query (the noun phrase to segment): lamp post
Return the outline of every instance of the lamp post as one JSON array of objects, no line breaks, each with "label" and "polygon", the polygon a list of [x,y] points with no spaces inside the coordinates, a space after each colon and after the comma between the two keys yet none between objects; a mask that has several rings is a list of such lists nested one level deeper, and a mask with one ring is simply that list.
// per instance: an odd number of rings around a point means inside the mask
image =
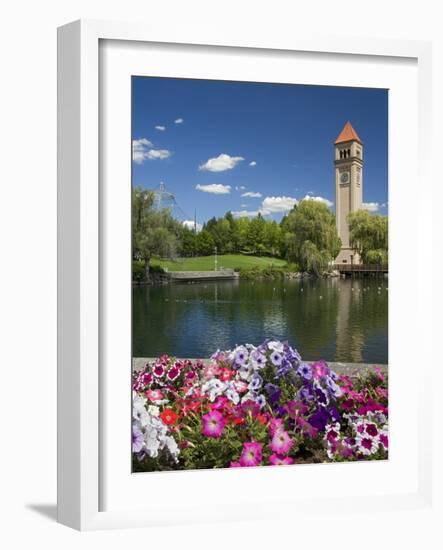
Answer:
[{"label": "lamp post", "polygon": [[214,271],[217,271],[217,246],[215,246],[214,249]]}]

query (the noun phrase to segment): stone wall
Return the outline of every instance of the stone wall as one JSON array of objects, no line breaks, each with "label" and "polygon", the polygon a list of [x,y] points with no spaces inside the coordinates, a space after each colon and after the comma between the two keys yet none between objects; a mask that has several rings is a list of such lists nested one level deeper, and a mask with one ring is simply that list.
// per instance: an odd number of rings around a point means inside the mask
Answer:
[{"label": "stone wall", "polygon": [[[329,367],[338,373],[350,376],[357,376],[358,374],[362,374],[377,367],[379,367],[383,373],[388,374],[388,365],[360,363],[328,362]],[[155,361],[155,358],[134,357],[132,363],[132,367],[134,372],[141,370],[146,364],[146,363]],[[209,358],[201,361],[205,364],[210,362]],[[306,362],[310,363],[313,361],[308,361]],[[193,361],[196,359],[190,359]]]}]

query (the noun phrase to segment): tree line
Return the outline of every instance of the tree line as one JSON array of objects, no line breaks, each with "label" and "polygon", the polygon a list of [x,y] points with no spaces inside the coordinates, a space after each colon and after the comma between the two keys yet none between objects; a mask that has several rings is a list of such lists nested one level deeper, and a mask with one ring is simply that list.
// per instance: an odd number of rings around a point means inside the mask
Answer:
[{"label": "tree line", "polygon": [[[230,212],[219,218],[213,217],[205,223],[200,231],[185,226],[173,218],[168,210],[157,210],[153,208],[153,194],[141,188],[134,188],[132,194],[133,259],[143,263],[147,275],[152,257],[156,256],[165,258],[203,256],[212,255],[216,249],[218,254],[242,254],[282,258],[296,265],[299,270],[319,274],[326,269],[338,254],[342,243],[336,229],[335,216],[325,204],[312,200],[302,200],[279,222],[264,218],[260,213],[254,217],[236,217]],[[367,211],[362,210],[349,215],[349,223],[351,244],[360,255],[364,263],[383,263],[387,261],[388,239],[387,216],[370,215]]]}]

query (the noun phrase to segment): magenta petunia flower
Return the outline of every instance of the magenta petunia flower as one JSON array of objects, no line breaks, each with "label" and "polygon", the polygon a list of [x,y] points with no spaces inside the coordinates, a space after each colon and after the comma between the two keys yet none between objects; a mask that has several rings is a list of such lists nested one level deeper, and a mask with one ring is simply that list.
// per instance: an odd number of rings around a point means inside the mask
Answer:
[{"label": "magenta petunia flower", "polygon": [[366,426],[366,432],[369,436],[374,437],[375,437],[378,435],[378,431],[377,426],[373,423],[367,423]]},{"label": "magenta petunia flower", "polygon": [[286,455],[292,447],[293,443],[287,432],[283,430],[279,430],[274,433],[270,445],[271,450],[280,455]]},{"label": "magenta petunia flower", "polygon": [[178,369],[175,365],[169,369],[167,373],[167,376],[169,380],[173,381],[179,376],[180,372],[179,367]]},{"label": "magenta petunia flower", "polygon": [[216,410],[212,410],[212,411],[202,416],[202,432],[205,436],[215,438],[221,437],[225,424],[225,420],[222,414]]},{"label": "magenta petunia flower", "polygon": [[257,466],[260,464],[262,456],[262,444],[255,442],[247,442],[243,444],[243,449],[239,461],[240,466],[245,467],[250,467]]},{"label": "magenta petunia flower", "polygon": [[388,435],[383,433],[381,433],[379,437],[380,442],[386,450],[387,448],[388,450]]},{"label": "magenta petunia flower", "polygon": [[153,369],[153,373],[155,377],[160,378],[163,376],[165,371],[164,368],[161,364],[156,364]]},{"label": "magenta petunia flower", "polygon": [[274,454],[270,455],[270,463],[273,465],[289,465],[294,463],[294,460],[290,457],[287,456],[283,457],[277,455],[277,454]]}]

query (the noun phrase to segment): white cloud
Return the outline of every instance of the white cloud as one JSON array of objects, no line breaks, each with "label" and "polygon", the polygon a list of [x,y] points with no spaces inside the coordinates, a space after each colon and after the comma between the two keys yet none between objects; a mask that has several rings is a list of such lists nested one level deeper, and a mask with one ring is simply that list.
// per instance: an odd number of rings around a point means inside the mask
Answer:
[{"label": "white cloud", "polygon": [[251,161],[249,164],[249,166],[253,166],[252,167],[257,165],[257,162],[255,161]]},{"label": "white cloud", "polygon": [[161,131],[165,131],[166,127],[161,125],[157,125],[156,127],[155,125],[155,129]]},{"label": "white cloud", "polygon": [[333,201],[332,203],[329,199],[319,196],[313,196],[309,194],[308,194],[301,200],[311,200],[323,203],[324,204],[329,207],[332,207],[333,205]]},{"label": "white cloud", "polygon": [[195,188],[200,191],[213,194],[229,194],[231,190],[231,186],[229,185],[217,184],[207,184],[205,185],[197,184]]},{"label": "white cloud", "polygon": [[149,149],[145,154],[145,157],[150,160],[158,160],[156,159],[162,160],[170,157],[171,156],[171,152],[167,150],[163,149],[157,150],[153,149]]},{"label": "white cloud", "polygon": [[171,152],[165,149],[152,149],[153,145],[152,142],[145,138],[142,138],[137,140],[133,140],[132,145],[132,155],[133,161],[137,164],[142,164],[146,160],[162,160],[167,158],[171,156]]},{"label": "white cloud", "polygon": [[264,199],[262,203],[262,213],[275,213],[286,212],[292,209],[294,205],[298,204],[298,200],[292,197],[282,196],[275,197],[271,196]]},{"label": "white cloud", "polygon": [[194,227],[198,233],[199,232],[202,230],[202,224],[198,223],[198,222],[195,224],[194,220],[186,220],[182,222],[183,225],[189,229],[194,230]]},{"label": "white cloud", "polygon": [[138,140],[133,140],[132,145],[133,157],[133,161],[138,164],[142,163],[144,159],[144,154],[147,148],[152,146],[151,142],[145,138],[142,138]]},{"label": "white cloud", "polygon": [[246,189],[246,187],[244,186],[235,186],[235,190],[237,191],[241,191]]},{"label": "white cloud", "polygon": [[183,118],[178,118],[174,120],[174,123],[177,124],[181,124],[185,121],[184,120]]},{"label": "white cloud", "polygon": [[240,162],[244,160],[244,158],[239,156],[237,157],[231,157],[230,155],[221,153],[218,157],[208,159],[205,163],[199,166],[199,170],[204,170],[214,172],[219,172],[228,170],[232,169]]},{"label": "white cloud", "polygon": [[377,202],[367,202],[369,203],[364,203],[362,204],[362,208],[369,211],[370,212],[377,212],[382,205],[381,205]]},{"label": "white cloud", "polygon": [[259,213],[263,213],[259,210],[253,211],[244,210],[240,210],[242,211],[234,211],[232,212],[233,216],[238,218],[245,217],[256,217]]},{"label": "white cloud", "polygon": [[241,195],[243,197],[257,198],[261,198],[262,196],[263,195],[259,192],[255,192],[249,191],[250,192],[246,192]]}]

